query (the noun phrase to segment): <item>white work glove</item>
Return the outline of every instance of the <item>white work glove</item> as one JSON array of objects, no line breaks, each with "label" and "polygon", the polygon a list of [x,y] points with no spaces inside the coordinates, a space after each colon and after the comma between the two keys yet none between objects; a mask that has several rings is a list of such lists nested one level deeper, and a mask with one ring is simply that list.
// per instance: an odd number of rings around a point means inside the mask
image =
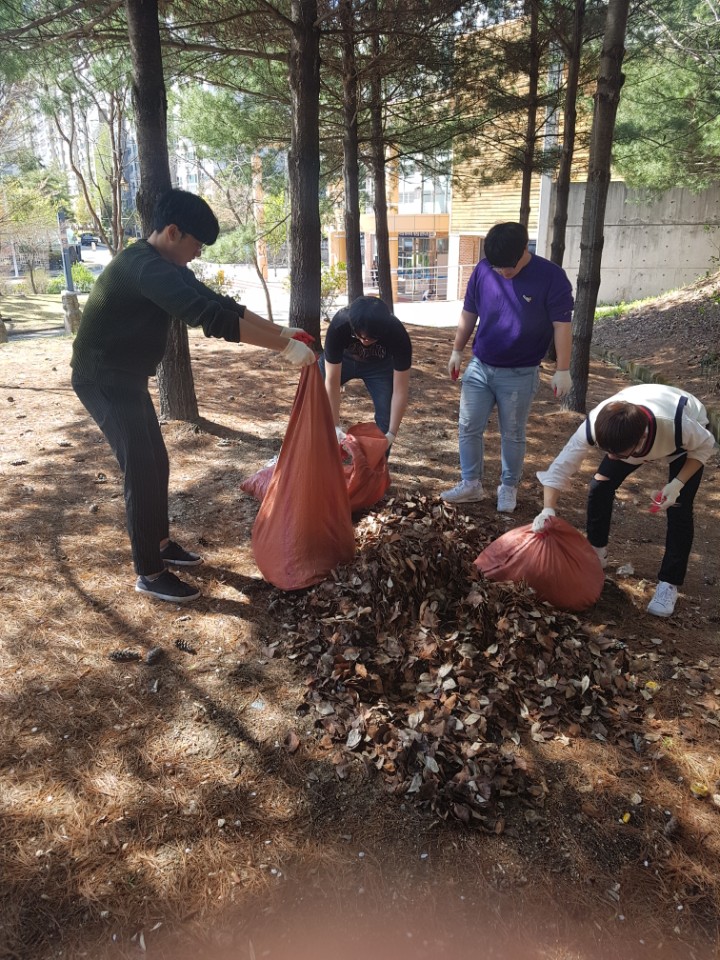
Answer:
[{"label": "white work glove", "polygon": [[569,370],[557,370],[551,381],[551,385],[555,397],[559,399],[565,396],[571,391],[573,384]]},{"label": "white work glove", "polygon": [[305,344],[298,340],[290,339],[285,347],[279,355],[295,366],[309,366],[316,362],[316,358],[314,352]]},{"label": "white work glove", "polygon": [[284,327],[280,330],[280,335],[288,339],[292,339],[296,334],[305,332],[302,328],[290,326]]},{"label": "white work glove", "polygon": [[386,438],[388,442],[388,446],[392,445],[394,441],[396,435],[391,431],[388,430],[385,435]]},{"label": "white work glove", "polygon": [[448,363],[448,373],[453,380],[457,380],[459,375],[462,361],[462,351],[453,350]]},{"label": "white work glove", "polygon": [[653,500],[653,504],[657,509],[652,512],[665,511],[675,504],[684,485],[677,477],[671,481],[659,492],[655,496]]},{"label": "white work glove", "polygon": [[543,530],[548,519],[557,515],[553,508],[544,508],[534,519],[532,525],[532,531],[537,534]]},{"label": "white work glove", "polygon": [[342,430],[341,426],[337,425],[339,426],[335,426],[335,430],[338,443],[340,443],[346,439],[346,433]]}]

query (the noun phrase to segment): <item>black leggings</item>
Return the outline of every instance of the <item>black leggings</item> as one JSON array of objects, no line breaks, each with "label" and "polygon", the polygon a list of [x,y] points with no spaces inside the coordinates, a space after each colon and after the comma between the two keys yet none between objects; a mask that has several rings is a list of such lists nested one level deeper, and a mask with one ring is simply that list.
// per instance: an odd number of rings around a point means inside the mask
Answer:
[{"label": "black leggings", "polygon": [[73,374],[72,385],[78,397],[100,428],[115,455],[123,473],[127,523],[135,569],[139,575],[155,574],[163,570],[159,544],[169,536],[168,502],[169,460],[156,413],[145,382],[108,386]]},{"label": "black leggings", "polygon": [[[667,526],[665,552],[658,576],[659,580],[679,586],[683,584],[694,535],[693,503],[703,474],[702,467],[688,481],[682,489],[675,505],[667,509]],[[608,543],[615,493],[626,478],[640,466],[605,456],[596,473],[608,479],[604,480],[591,479],[587,507],[587,533],[589,542],[596,547],[604,547]],[[687,455],[683,454],[669,464],[669,481],[677,476],[687,459]]]}]

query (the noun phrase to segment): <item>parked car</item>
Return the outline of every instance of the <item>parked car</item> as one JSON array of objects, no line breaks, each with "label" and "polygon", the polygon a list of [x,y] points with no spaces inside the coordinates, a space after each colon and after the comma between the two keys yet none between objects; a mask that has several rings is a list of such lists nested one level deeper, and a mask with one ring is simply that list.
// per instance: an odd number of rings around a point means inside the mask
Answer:
[{"label": "parked car", "polygon": [[84,246],[91,246],[93,243],[98,244],[101,242],[99,237],[91,233],[82,233],[80,237],[81,245]]}]

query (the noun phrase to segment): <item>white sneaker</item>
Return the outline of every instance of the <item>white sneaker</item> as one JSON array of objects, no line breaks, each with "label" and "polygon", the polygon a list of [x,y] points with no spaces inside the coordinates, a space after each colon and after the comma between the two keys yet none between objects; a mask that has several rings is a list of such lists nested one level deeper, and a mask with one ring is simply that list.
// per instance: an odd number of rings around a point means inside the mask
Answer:
[{"label": "white sneaker", "polygon": [[508,486],[503,484],[497,487],[497,512],[511,513],[515,510],[517,503],[517,487]]},{"label": "white sneaker", "polygon": [[652,599],[648,605],[647,611],[653,615],[660,617],[668,617],[672,615],[674,611],[678,594],[678,587],[663,581],[659,581]]},{"label": "white sneaker", "polygon": [[483,498],[484,493],[481,481],[468,481],[462,480],[456,486],[449,490],[443,491],[440,495],[445,501],[453,503],[478,501]]},{"label": "white sneaker", "polygon": [[603,547],[597,547],[593,546],[593,550],[594,550],[599,560],[602,569],[606,569],[608,562],[608,550],[607,546]]}]

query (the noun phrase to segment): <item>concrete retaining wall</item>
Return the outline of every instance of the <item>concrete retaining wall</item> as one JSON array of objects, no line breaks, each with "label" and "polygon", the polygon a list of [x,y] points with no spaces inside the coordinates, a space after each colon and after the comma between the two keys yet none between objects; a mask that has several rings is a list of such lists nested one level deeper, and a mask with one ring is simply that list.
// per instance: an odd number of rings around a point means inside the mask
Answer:
[{"label": "concrete retaining wall", "polygon": [[[720,185],[696,194],[684,189],[673,189],[650,199],[642,192],[628,189],[624,183],[614,182],[610,185],[605,220],[605,237],[602,261],[602,276],[598,301],[602,305],[656,296],[688,284],[707,273],[717,270],[720,251]],[[580,240],[585,190],[585,184],[571,184],[564,266],[575,289],[580,255]],[[547,223],[551,231],[554,210],[554,193],[553,189]],[[551,236],[547,236],[544,247],[549,257]]]}]

